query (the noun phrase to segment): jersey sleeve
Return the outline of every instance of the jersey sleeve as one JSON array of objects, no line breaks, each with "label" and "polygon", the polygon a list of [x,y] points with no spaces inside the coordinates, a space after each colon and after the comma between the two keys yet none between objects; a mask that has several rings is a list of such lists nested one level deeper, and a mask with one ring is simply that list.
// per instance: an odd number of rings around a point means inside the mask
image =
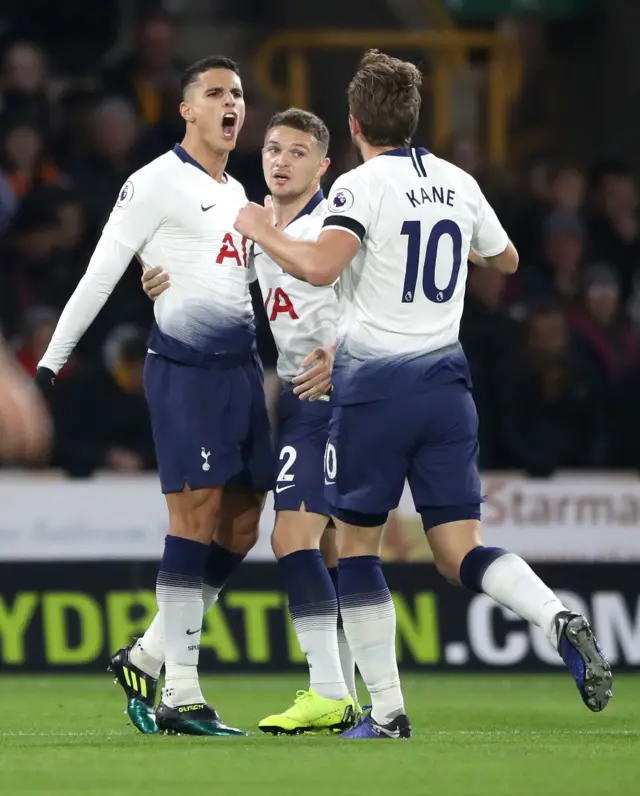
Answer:
[{"label": "jersey sleeve", "polygon": [[370,192],[357,169],[349,172],[338,178],[334,184],[329,195],[327,214],[322,227],[323,231],[329,229],[348,231],[362,242],[370,227],[372,216]]},{"label": "jersey sleeve", "polygon": [[494,257],[504,252],[509,242],[509,236],[501,224],[495,212],[480,189],[478,188],[480,199],[479,210],[474,229],[471,245],[474,251],[482,257]]},{"label": "jersey sleeve", "polygon": [[66,362],[79,340],[98,314],[134,256],[135,251],[112,237],[108,232],[104,232],[97,245],[84,275],[64,308],[46,352],[38,365],[49,369],[57,374]]},{"label": "jersey sleeve", "polygon": [[163,186],[144,170],[131,176],[122,187],[109,218],[104,228],[104,233],[135,252],[139,252],[152,237],[162,221],[162,212],[160,201],[163,194]]}]

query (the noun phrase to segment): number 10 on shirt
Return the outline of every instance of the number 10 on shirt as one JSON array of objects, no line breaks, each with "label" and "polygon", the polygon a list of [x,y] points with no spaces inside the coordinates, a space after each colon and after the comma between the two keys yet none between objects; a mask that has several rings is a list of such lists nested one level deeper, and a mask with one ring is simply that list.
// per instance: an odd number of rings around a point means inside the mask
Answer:
[{"label": "number 10 on shirt", "polygon": [[[443,303],[449,301],[453,294],[457,283],[462,257],[462,234],[460,228],[455,222],[445,219],[437,222],[433,227],[427,241],[422,278],[423,291],[427,299],[435,303]],[[402,303],[410,303],[414,301],[418,277],[422,234],[422,225],[420,221],[412,220],[403,222],[401,234],[407,236],[407,257],[405,277],[402,298]],[[445,236],[450,236],[452,243],[452,269],[448,284],[442,289],[437,287],[435,283],[435,273],[438,252],[441,240]]]}]

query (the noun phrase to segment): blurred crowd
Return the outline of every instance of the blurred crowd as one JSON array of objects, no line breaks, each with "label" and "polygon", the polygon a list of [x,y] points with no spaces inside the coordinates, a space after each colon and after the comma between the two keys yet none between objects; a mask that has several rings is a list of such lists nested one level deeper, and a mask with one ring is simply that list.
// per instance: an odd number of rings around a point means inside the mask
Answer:
[{"label": "blurred crowd", "polygon": [[[481,464],[484,469],[519,469],[541,477],[560,469],[640,468],[640,425],[635,418],[640,399],[638,332],[640,321],[640,250],[639,195],[635,175],[621,163],[563,164],[541,154],[520,177],[493,174],[485,165],[476,139],[459,135],[445,155],[477,177],[520,251],[520,271],[511,279],[477,267],[471,269],[461,336],[471,367],[481,429]],[[0,89],[0,324],[24,368],[33,375],[61,311],[80,278],[120,188],[130,173],[172,147],[182,137],[183,125],[178,114],[180,72],[184,66],[176,52],[176,30],[169,16],[156,14],[141,21],[130,53],[88,74],[61,74],[33,42],[10,43],[1,54]],[[52,408],[58,439],[53,464],[80,478],[103,468],[131,472],[156,467],[142,389],[142,371],[152,310],[140,287],[140,270],[133,263],[62,373]],[[264,195],[260,155],[265,112],[249,95],[245,127],[228,169],[244,184],[250,199],[261,201]],[[334,131],[334,174],[348,164],[348,144],[343,131]],[[260,348],[267,370],[276,362],[265,318],[259,315]]]}]

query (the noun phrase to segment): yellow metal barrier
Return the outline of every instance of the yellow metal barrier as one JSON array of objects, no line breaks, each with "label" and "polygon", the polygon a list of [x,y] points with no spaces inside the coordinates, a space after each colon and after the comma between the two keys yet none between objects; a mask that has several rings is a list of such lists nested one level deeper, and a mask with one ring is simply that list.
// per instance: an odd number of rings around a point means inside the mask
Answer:
[{"label": "yellow metal barrier", "polygon": [[[433,83],[433,147],[440,151],[449,143],[452,133],[452,88],[458,59],[467,64],[471,50],[482,50],[489,53],[487,135],[489,157],[495,166],[506,166],[508,150],[508,114],[510,104],[517,94],[520,62],[512,41],[502,35],[488,32],[466,32],[454,30],[409,32],[390,32],[375,29],[356,31],[338,30],[316,31],[296,31],[277,34],[265,41],[256,53],[253,64],[256,83],[264,96],[280,107],[292,106],[310,108],[310,74],[307,54],[309,50],[365,50],[369,48],[415,50],[433,50],[438,57],[434,60]],[[286,77],[284,86],[277,84],[272,77],[273,64],[277,56],[284,54],[286,62]]]}]

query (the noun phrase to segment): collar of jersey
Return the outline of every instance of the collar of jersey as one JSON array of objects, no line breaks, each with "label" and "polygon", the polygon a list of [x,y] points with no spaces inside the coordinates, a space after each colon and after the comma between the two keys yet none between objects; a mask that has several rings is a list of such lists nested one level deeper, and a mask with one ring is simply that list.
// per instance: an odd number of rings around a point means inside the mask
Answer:
[{"label": "collar of jersey", "polygon": [[410,148],[399,148],[387,151],[380,153],[381,156],[410,157],[412,157],[414,152],[421,157],[429,154],[429,151],[423,147],[416,147],[412,149]]},{"label": "collar of jersey", "polygon": [[306,215],[310,215],[313,211],[324,199],[324,197],[322,189],[319,189],[304,207],[293,220],[289,222],[288,226]]},{"label": "collar of jersey", "polygon": [[[190,155],[184,149],[181,145],[176,143],[173,149],[173,151],[182,162],[190,164],[202,171],[209,176],[209,174],[203,166],[196,160]],[[226,180],[227,178],[226,172],[224,176]]]}]

